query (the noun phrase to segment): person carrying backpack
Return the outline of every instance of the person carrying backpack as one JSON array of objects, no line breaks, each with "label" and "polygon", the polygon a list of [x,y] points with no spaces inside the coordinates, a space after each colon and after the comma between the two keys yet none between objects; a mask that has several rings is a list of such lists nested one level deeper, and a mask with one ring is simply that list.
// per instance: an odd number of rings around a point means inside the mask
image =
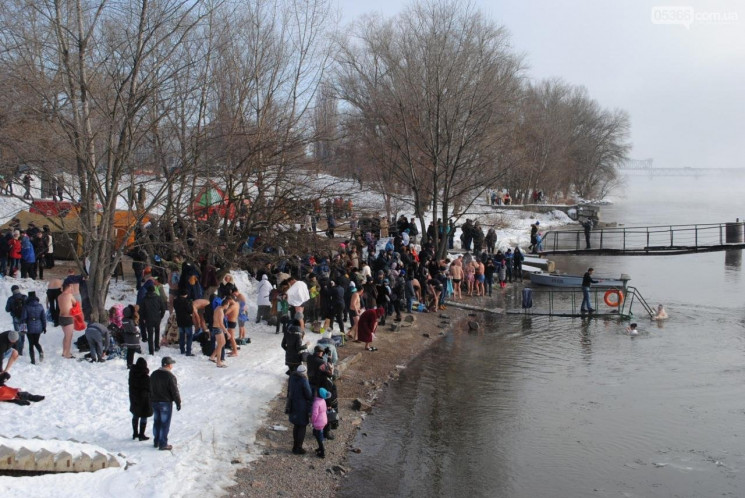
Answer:
[{"label": "person carrying backpack", "polygon": [[24,306],[27,300],[27,296],[21,293],[18,285],[14,285],[11,287],[12,295],[7,299],[5,310],[11,315],[13,323],[13,327],[15,331],[19,332],[19,337],[18,341],[14,346],[19,355],[23,355],[23,350],[25,343],[26,331],[21,331],[22,319],[22,314]]}]

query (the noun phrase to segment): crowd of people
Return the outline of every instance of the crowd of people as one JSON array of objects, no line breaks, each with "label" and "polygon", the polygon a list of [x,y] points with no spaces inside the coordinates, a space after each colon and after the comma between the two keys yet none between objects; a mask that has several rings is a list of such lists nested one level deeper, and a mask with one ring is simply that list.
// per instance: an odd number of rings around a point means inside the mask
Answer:
[{"label": "crowd of people", "polygon": [[[455,257],[437,258],[433,243],[415,244],[419,231],[415,220],[402,216],[388,223],[383,217],[377,230],[365,230],[351,222],[349,236],[341,240],[335,250],[285,258],[252,272],[257,280],[256,323],[265,322],[280,334],[289,377],[287,414],[295,427],[293,452],[301,455],[306,426],[311,423],[318,448],[315,454],[324,458],[324,440],[333,439],[331,431],[337,420],[338,402],[334,376],[338,344],[345,340],[359,342],[366,351],[374,352],[377,328],[388,320],[401,321],[403,312],[444,310],[448,299],[491,295],[493,286],[521,279],[522,254],[519,249],[496,250],[496,231],[491,227],[485,234],[478,221],[466,220],[461,241],[465,253]],[[72,339],[76,330],[84,332],[75,344],[91,363],[101,363],[113,357],[125,358],[129,373],[133,439],[146,440],[147,417],[154,416],[153,441],[156,448],[169,449],[168,435],[173,403],[179,410],[181,401],[172,371],[175,360],[164,356],[161,368],[151,375],[141,354],[155,355],[166,341],[177,341],[180,354],[190,358],[199,350],[220,368],[227,368],[226,357],[237,356],[241,346],[249,343],[245,328],[248,318],[246,298],[238,289],[226,269],[219,269],[207,255],[192,263],[177,255],[170,262],[137,250],[132,261],[137,297],[132,304],[112,306],[106,324],[92,321],[85,276],[69,270],[66,278],[49,280],[45,307],[33,291],[24,295],[16,284],[5,306],[13,321],[13,330],[0,334],[1,372],[7,372],[24,352],[26,341],[32,365],[45,359],[39,338],[51,325],[63,328],[62,357],[75,358]],[[44,238],[47,232],[30,226],[27,230],[10,232],[10,240]],[[311,352],[304,335],[307,330],[325,333]],[[440,224],[443,235],[452,238],[455,228],[452,222]],[[167,329],[161,339],[161,325],[170,311]],[[15,258],[8,258],[8,267],[15,267]],[[432,238],[433,224],[427,233]]]}]

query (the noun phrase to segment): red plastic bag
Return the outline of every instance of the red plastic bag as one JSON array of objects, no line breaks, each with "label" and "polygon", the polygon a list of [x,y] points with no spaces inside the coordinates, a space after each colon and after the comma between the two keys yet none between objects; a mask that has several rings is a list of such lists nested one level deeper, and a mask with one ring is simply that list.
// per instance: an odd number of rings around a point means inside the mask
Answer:
[{"label": "red plastic bag", "polygon": [[70,313],[74,321],[74,330],[78,331],[82,331],[86,329],[86,325],[83,314],[80,302],[76,301],[71,308]]}]

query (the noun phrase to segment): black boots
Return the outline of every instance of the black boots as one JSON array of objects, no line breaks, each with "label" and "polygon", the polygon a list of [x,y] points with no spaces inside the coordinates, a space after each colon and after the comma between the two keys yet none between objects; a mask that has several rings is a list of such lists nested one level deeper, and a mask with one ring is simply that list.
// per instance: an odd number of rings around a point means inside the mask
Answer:
[{"label": "black boots", "polygon": [[146,419],[142,419],[139,424],[139,432],[138,429],[138,422],[136,418],[132,420],[133,435],[132,440],[139,439],[139,441],[145,441],[151,439],[145,435],[146,423]]},{"label": "black boots", "polygon": [[142,419],[139,426],[139,432],[138,439],[141,441],[145,441],[151,439],[145,435],[146,423],[146,419]]}]

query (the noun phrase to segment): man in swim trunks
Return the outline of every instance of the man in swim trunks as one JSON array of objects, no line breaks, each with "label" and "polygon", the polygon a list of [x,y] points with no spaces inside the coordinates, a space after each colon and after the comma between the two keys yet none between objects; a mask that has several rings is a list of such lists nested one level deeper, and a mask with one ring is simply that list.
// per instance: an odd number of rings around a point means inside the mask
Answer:
[{"label": "man in swim trunks", "polygon": [[225,313],[230,303],[227,299],[219,303],[213,313],[213,318],[211,332],[212,336],[215,340],[215,347],[210,359],[216,363],[217,367],[224,368],[228,366],[224,363],[224,348],[226,341],[227,330],[224,323]]},{"label": "man in swim trunks", "polygon": [[246,335],[245,324],[248,320],[248,316],[245,309],[246,305],[246,298],[237,288],[233,290],[232,296],[234,300],[238,305],[239,311],[238,316],[239,336],[239,340],[242,344],[246,344]]},{"label": "man in swim trunks", "polygon": [[71,314],[72,307],[77,302],[73,294],[73,284],[69,282],[65,282],[62,286],[62,292],[57,299],[59,307],[59,324],[62,328],[64,334],[63,341],[63,348],[62,357],[70,359],[74,357],[71,353],[71,348],[74,331],[74,320]]},{"label": "man in swim trunks", "polygon": [[224,298],[228,302],[228,306],[225,312],[227,320],[227,332],[232,352],[227,356],[233,357],[238,356],[238,348],[235,337],[238,326],[238,318],[240,307],[238,303],[234,300],[232,294]]},{"label": "man in swim trunks", "polygon": [[456,260],[451,263],[450,268],[450,274],[452,279],[453,285],[453,297],[457,297],[458,299],[462,299],[461,290],[461,282],[463,278],[462,256],[459,256]]}]

